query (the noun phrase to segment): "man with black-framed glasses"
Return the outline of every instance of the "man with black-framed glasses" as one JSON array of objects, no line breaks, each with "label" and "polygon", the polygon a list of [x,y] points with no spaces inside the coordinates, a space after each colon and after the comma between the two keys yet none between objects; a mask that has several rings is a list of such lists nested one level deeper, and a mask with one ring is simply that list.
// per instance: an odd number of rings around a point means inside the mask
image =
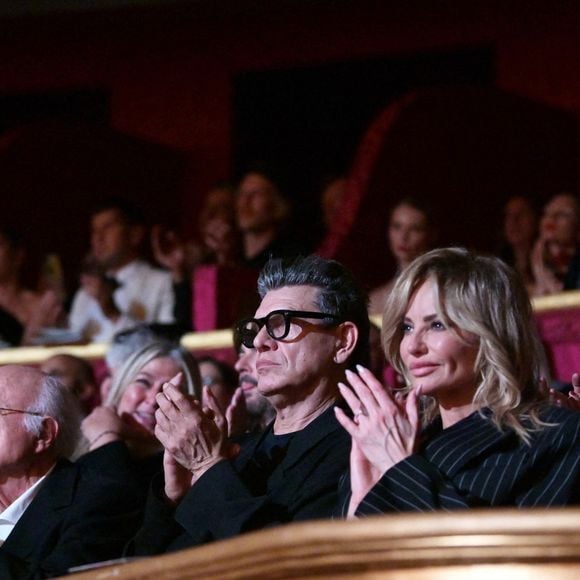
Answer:
[{"label": "man with black-framed glasses", "polygon": [[368,342],[369,326],[366,295],[350,272],[339,263],[314,256],[289,261],[271,260],[261,272],[258,282],[261,303],[253,317],[238,323],[235,337],[247,348],[255,348],[258,391],[267,398],[276,411],[275,419],[263,433],[252,434],[238,443],[239,451],[227,440],[225,420],[209,396],[211,410],[207,412],[169,383],[158,397],[156,435],[165,447],[165,479],[154,484],[144,525],[134,542],[135,552],[141,554],[160,553],[229,537],[248,531],[295,521],[331,517],[336,502],[339,477],[347,470],[350,445],[335,418],[334,408],[339,402],[338,382],[344,381],[346,369],[368,363]]}]

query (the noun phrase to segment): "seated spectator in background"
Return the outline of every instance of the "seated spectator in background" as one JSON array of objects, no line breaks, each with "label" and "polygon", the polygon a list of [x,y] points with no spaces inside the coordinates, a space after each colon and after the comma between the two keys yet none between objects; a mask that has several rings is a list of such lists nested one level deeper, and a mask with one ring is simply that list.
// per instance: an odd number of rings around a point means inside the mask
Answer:
[{"label": "seated spectator in background", "polygon": [[173,231],[166,231],[160,226],[155,226],[152,231],[151,241],[155,259],[171,273],[176,301],[175,318],[178,325],[186,331],[192,329],[191,294],[191,278],[194,268],[200,264],[214,263],[223,266],[239,264],[241,259],[241,239],[235,223],[235,215],[234,211],[235,201],[233,189],[226,185],[220,185],[210,190],[206,195],[199,215],[198,226],[201,243],[185,242]]},{"label": "seated spectator in background", "polygon": [[[238,377],[235,369],[226,363],[211,356],[202,356],[197,359],[201,378],[201,382],[203,386],[208,388],[219,407],[224,416],[231,402],[235,392],[238,387]],[[203,405],[207,405],[206,399],[202,396],[202,401]]]},{"label": "seated spectator in background", "polygon": [[24,249],[21,237],[16,232],[6,228],[0,228],[0,346],[17,346],[23,344],[30,344],[39,331],[45,326],[53,326],[57,321],[62,313],[61,305],[55,293],[48,290],[41,294],[23,287],[20,278],[20,272],[24,258]]},{"label": "seated spectator in background", "polygon": [[171,277],[168,273],[154,268],[140,258],[140,248],[145,232],[144,220],[139,210],[124,200],[110,199],[94,209],[91,218],[91,255],[81,275],[81,286],[74,298],[69,319],[70,329],[82,334],[85,339],[91,341],[109,341],[115,332],[134,325],[139,322],[155,322],[169,324],[174,322],[174,299]]},{"label": "seated spectator in background", "polygon": [[434,221],[433,212],[425,203],[411,198],[404,198],[394,206],[390,216],[387,230],[389,249],[396,261],[396,271],[394,276],[384,284],[372,290],[370,294],[369,314],[374,315],[382,314],[386,300],[393,287],[397,277],[403,269],[407,266],[417,257],[424,253],[434,245],[437,235],[437,229]]},{"label": "seated spectator in background", "polygon": [[11,365],[0,368],[0,502],[2,513],[0,520],[0,578],[31,579],[65,574],[70,567],[118,557],[139,520],[133,488],[122,485],[101,474],[71,463],[64,459],[72,453],[78,440],[80,416],[72,393],[58,384],[57,380],[29,367]]},{"label": "seated spectator in background", "polygon": [[146,489],[154,472],[161,469],[161,445],[154,435],[155,425],[156,395],[161,391],[162,385],[181,374],[184,392],[198,399],[201,394],[200,378],[197,363],[188,352],[172,343],[157,341],[144,347],[130,356],[116,374],[102,406],[96,408],[82,423],[83,440],[76,454],[85,453],[80,460],[83,464],[97,467],[106,472],[112,471],[120,476],[127,471],[136,475],[141,488]]},{"label": "seated spectator in background", "polygon": [[105,356],[105,361],[108,373],[103,379],[100,386],[100,395],[101,401],[105,401],[110,390],[111,384],[115,378],[117,373],[134,353],[153,343],[160,342],[171,342],[175,347],[179,346],[180,333],[178,329],[172,325],[153,324],[139,324],[130,328],[120,331],[113,336]]},{"label": "seated spectator in background", "polygon": [[82,358],[67,354],[58,354],[50,357],[42,363],[40,367],[42,372],[54,377],[78,399],[82,413],[86,416],[96,406],[100,403],[100,399],[99,390],[93,369],[90,363]]},{"label": "seated spectator in background", "polygon": [[538,223],[537,213],[531,200],[523,195],[515,195],[508,200],[504,209],[503,234],[504,244],[499,255],[506,263],[514,268],[522,277],[530,295],[532,295],[535,286],[531,263],[531,253],[537,235]]},{"label": "seated spectator in background", "polygon": [[243,260],[246,265],[257,269],[262,268],[270,258],[283,258],[292,257],[302,253],[302,249],[296,240],[292,240],[284,229],[289,218],[290,210],[289,202],[283,195],[277,184],[264,168],[257,168],[249,171],[242,178],[237,188],[236,201],[236,221],[242,236],[243,254]]},{"label": "seated spectator in background", "polygon": [[534,246],[532,254],[532,267],[536,285],[533,295],[538,296],[559,292],[563,290],[580,288],[580,203],[575,195],[565,192],[558,194],[551,198],[544,208],[539,227],[539,237]]},{"label": "seated spectator in background", "polygon": [[235,369],[228,364],[211,356],[202,356],[198,360],[200,370],[202,385],[208,388],[203,390],[202,399],[202,405],[207,408],[211,404],[207,397],[207,393],[210,392],[216,404],[227,421],[229,437],[235,437],[246,433],[250,428],[250,418],[246,406],[246,402],[243,390],[238,384],[238,375]]},{"label": "seated spectator in background", "polygon": [[334,225],[340,211],[346,191],[346,187],[347,181],[345,177],[339,176],[327,180],[322,189],[320,199],[323,221],[327,233],[334,229]]},{"label": "seated spectator in background", "polygon": [[143,526],[132,545],[138,554],[150,554],[173,550],[233,536],[249,531],[283,523],[331,516],[337,497],[338,480],[348,464],[349,440],[335,420],[333,408],[339,397],[337,384],[344,379],[345,369],[367,360],[369,324],[365,294],[348,271],[336,262],[311,256],[286,263],[280,260],[271,260],[260,274],[258,288],[262,301],[254,318],[241,324],[243,345],[257,350],[258,391],[268,398],[276,411],[274,423],[262,434],[252,434],[242,441],[238,456],[227,440],[227,424],[209,390],[206,394],[211,412],[204,412],[200,404],[180,392],[176,384],[168,384],[157,397],[158,403],[156,434],[165,447],[164,467],[165,481],[154,481]]},{"label": "seated spectator in background", "polygon": [[257,352],[255,348],[246,346],[242,343],[243,329],[236,325],[234,332],[234,344],[238,357],[235,364],[235,369],[238,373],[239,386],[242,390],[244,396],[248,419],[247,430],[250,432],[261,432],[275,419],[275,411],[268,399],[260,393],[257,387],[258,382],[256,366]]},{"label": "seated spectator in background", "polygon": [[235,193],[232,187],[222,185],[211,190],[207,193],[204,205],[201,210],[199,220],[199,229],[203,246],[202,263],[216,263],[222,265],[239,264],[241,257],[241,243],[240,234],[236,227],[235,216]]},{"label": "seated spectator in background", "polygon": [[[352,437],[350,492],[344,503],[344,514],[362,516],[386,512],[447,510],[474,507],[522,507],[576,505],[580,500],[580,413],[550,405],[540,384],[545,356],[535,326],[530,303],[521,278],[498,258],[474,256],[465,250],[453,248],[432,251],[413,262],[399,277],[388,300],[383,317],[382,338],[387,359],[405,377],[410,390],[406,400],[385,388],[364,367],[346,375],[353,391],[344,386],[341,390],[354,415],[351,420],[340,408],[336,412],[338,419]],[[426,398],[422,431],[419,399]]]}]

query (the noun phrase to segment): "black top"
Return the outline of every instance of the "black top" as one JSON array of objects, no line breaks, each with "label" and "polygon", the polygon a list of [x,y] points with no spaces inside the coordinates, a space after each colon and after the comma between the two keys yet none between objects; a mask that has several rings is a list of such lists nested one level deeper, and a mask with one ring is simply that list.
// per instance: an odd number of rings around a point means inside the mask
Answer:
[{"label": "black top", "polygon": [[[338,483],[348,464],[351,438],[335,419],[334,410],[330,408],[303,429],[288,436],[277,437],[272,434],[250,434],[241,445],[241,452],[235,460],[224,460],[211,468],[193,485],[175,510],[163,501],[163,480],[155,478],[149,497],[143,526],[132,544],[130,553],[146,555],[161,553],[230,537],[249,531],[291,522],[331,517],[338,499]],[[260,455],[273,460],[260,468]],[[259,478],[249,475],[252,470],[262,473]]]}]

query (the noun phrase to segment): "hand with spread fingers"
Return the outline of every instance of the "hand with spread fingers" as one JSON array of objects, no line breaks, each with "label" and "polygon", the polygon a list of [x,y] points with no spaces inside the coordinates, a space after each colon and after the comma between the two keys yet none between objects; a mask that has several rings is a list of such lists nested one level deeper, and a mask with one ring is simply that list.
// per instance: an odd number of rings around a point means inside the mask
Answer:
[{"label": "hand with spread fingers", "polygon": [[[155,434],[166,450],[164,465],[166,481],[166,494],[171,501],[178,501],[191,485],[209,469],[227,457],[227,427],[226,422],[211,392],[206,388],[208,407],[203,409],[198,401],[180,391],[179,386],[170,382],[164,385],[163,392],[158,394],[156,399],[159,407],[155,414],[156,420]],[[177,464],[189,472],[189,486],[184,490],[186,479],[182,471],[178,468]]]},{"label": "hand with spread fingers", "polygon": [[238,387],[235,392],[226,410],[225,414],[228,427],[228,436],[233,437],[241,435],[246,432],[249,420],[248,419],[248,413],[246,405],[246,401],[242,387]]},{"label": "hand with spread fingers", "polygon": [[351,468],[351,483],[352,493],[351,508],[356,508],[359,502],[389,468],[412,454],[416,449],[420,428],[418,401],[420,392],[413,390],[404,401],[379,382],[368,369],[358,366],[358,375],[350,370],[345,373],[351,388],[339,383],[343,396],[353,413],[352,420],[340,409],[336,409],[337,419],[352,437]]},{"label": "hand with spread fingers", "polygon": [[554,389],[549,387],[545,377],[541,377],[539,382],[540,388],[548,398],[551,404],[560,407],[565,407],[573,410],[580,411],[580,374],[575,372],[572,376],[572,388],[567,395]]}]

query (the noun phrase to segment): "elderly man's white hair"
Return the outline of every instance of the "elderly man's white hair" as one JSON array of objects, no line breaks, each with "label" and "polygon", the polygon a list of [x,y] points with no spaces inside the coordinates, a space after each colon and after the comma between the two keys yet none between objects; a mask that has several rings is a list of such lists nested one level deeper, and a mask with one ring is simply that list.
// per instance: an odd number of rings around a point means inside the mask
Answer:
[{"label": "elderly man's white hair", "polygon": [[43,374],[37,399],[25,410],[41,414],[41,416],[28,414],[24,416],[24,426],[31,434],[40,435],[42,427],[42,416],[48,416],[53,418],[58,423],[59,431],[53,446],[53,452],[56,458],[68,458],[72,456],[78,444],[80,437],[80,426],[82,417],[77,398],[54,377]]}]

